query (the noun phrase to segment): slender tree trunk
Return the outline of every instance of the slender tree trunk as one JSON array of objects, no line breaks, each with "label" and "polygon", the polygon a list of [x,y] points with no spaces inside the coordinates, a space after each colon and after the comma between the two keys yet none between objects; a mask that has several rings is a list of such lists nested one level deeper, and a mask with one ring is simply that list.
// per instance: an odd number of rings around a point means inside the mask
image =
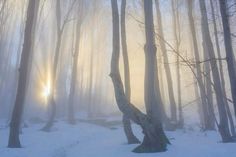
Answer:
[{"label": "slender tree trunk", "polygon": [[15,104],[12,115],[12,117],[10,125],[10,132],[8,144],[8,147],[13,148],[20,148],[21,146],[19,137],[21,120],[24,107],[24,103],[27,85],[28,68],[30,61],[30,56],[32,52],[31,50],[32,46],[32,40],[33,42],[32,36],[34,19],[36,19],[37,15],[35,11],[38,6],[36,6],[36,0],[30,0],[28,5],[26,23],[24,37],[24,41],[23,48],[21,56],[21,60],[20,64],[19,75],[17,93],[16,97]]},{"label": "slender tree trunk", "polygon": [[[235,131],[234,124],[231,112],[229,106],[228,100],[226,99],[227,97],[225,85],[225,81],[224,77],[223,66],[222,60],[219,60],[219,66],[220,74],[222,85],[223,92],[225,100],[226,108],[227,112],[230,125],[231,132],[234,136],[236,135]],[[210,4],[211,8],[212,16],[214,31],[214,35],[215,39],[216,49],[218,58],[221,58],[220,47],[218,35],[217,25],[216,22],[215,12],[213,2],[214,1],[210,0]]]},{"label": "slender tree trunk", "polygon": [[[203,66],[204,72],[205,88],[206,93],[207,97],[207,103],[206,110],[208,118],[207,119],[207,126],[208,130],[214,130],[215,126],[215,119],[213,103],[213,99],[212,84],[211,69],[210,64],[209,62],[205,62]],[[204,60],[208,60],[210,59],[208,54],[207,51],[207,46],[204,42],[202,43],[203,47],[203,54]]]},{"label": "slender tree trunk", "polygon": [[[162,128],[161,123],[157,123],[158,120],[156,118],[155,120],[144,114],[132,104],[129,102],[124,92],[124,90],[120,75],[119,68],[119,57],[120,49],[119,16],[117,2],[117,0],[111,0],[112,10],[113,32],[113,49],[111,61],[111,71],[110,75],[112,79],[117,104],[119,108],[125,116],[127,116],[133,121],[142,127],[144,135],[145,135],[143,143],[134,150],[134,152],[140,153],[147,152],[158,152],[165,151],[167,146],[168,140]],[[148,16],[152,16],[152,1],[144,1],[145,7],[145,12],[149,11],[149,15],[145,18],[148,18],[153,22],[151,18]],[[145,23],[146,26],[149,22],[148,19]],[[153,27],[153,23],[151,25],[153,31],[154,31]],[[147,47],[151,46],[147,44],[146,47]],[[152,98],[153,101],[156,98]],[[159,108],[156,105],[155,108]],[[153,48],[153,44],[151,47]],[[155,70],[157,69],[153,69],[151,70]],[[148,28],[145,29],[148,30]],[[154,80],[154,75],[153,78]]]},{"label": "slender tree trunk", "polygon": [[200,60],[200,58],[198,46],[196,32],[193,15],[193,0],[189,0],[187,1],[188,9],[188,16],[191,33],[193,45],[194,51],[194,55],[196,63],[197,63],[196,66],[197,84],[198,82],[199,91],[201,98],[201,107],[198,107],[202,110],[203,116],[203,123],[204,121],[203,128],[205,130],[210,130],[213,128],[210,128],[208,122],[209,116],[207,112],[207,105],[208,101],[206,92],[204,86],[204,84],[202,76],[201,67],[198,63]]},{"label": "slender tree trunk", "polygon": [[71,124],[75,124],[74,107],[74,98],[76,89],[77,79],[77,74],[78,68],[77,70],[79,55],[80,38],[81,23],[81,19],[80,18],[77,20],[76,29],[76,37],[75,50],[73,56],[73,62],[72,73],[70,85],[70,89],[68,103],[68,122]]},{"label": "slender tree trunk", "polygon": [[[169,96],[170,106],[171,116],[171,120],[176,123],[177,121],[177,109],[173,91],[173,86],[171,73],[169,65],[169,61],[166,48],[164,41],[165,40],[159,40],[160,42],[161,49],[164,59],[164,65],[166,74],[168,90]],[[161,38],[165,39],[164,36],[162,25],[161,14],[159,4],[159,0],[155,0],[156,8],[157,11],[158,25],[159,30],[158,33],[159,34]]]},{"label": "slender tree trunk", "polygon": [[[174,0],[171,1],[172,9],[172,17],[174,34],[175,42],[175,48],[178,53],[180,53],[180,41],[181,43],[180,31],[179,14],[178,1]],[[179,110],[178,126],[179,128],[183,128],[184,123],[182,107],[181,93],[181,89],[180,70],[180,58],[178,54],[176,57],[176,66],[177,82],[177,86],[178,104],[178,112]]]},{"label": "slender tree trunk", "polygon": [[54,57],[52,70],[51,83],[51,92],[48,99],[49,103],[48,104],[51,109],[51,110],[48,122],[46,124],[42,129],[44,131],[50,131],[50,130],[53,125],[54,120],[56,115],[56,104],[54,96],[55,96],[57,72],[59,59],[60,53],[61,43],[63,31],[63,28],[61,28],[61,9],[60,0],[57,0],[56,5],[56,13],[57,31],[57,36],[56,47]]},{"label": "slender tree trunk", "polygon": [[228,1],[219,0],[221,16],[222,17],[222,21],[224,33],[224,39],[226,55],[226,59],[228,68],[229,79],[230,78],[231,91],[233,102],[235,114],[236,117],[236,71],[235,66],[231,66],[235,64],[234,62],[235,58],[234,59],[232,44],[231,33],[228,16],[227,13],[227,9],[226,2]]},{"label": "slender tree trunk", "polygon": [[[125,80],[124,78],[125,86],[125,94],[128,100],[129,101],[130,101],[131,93],[130,84],[130,80],[129,63],[127,46],[126,37],[126,22],[125,18],[126,12],[126,0],[122,0],[121,3],[121,15],[120,15],[121,20],[120,24],[121,30],[121,40],[123,56],[124,66],[124,74]],[[128,142],[128,144],[140,143],[140,142],[136,136],[134,134],[132,130],[131,123],[129,119],[129,118],[124,115],[123,116],[123,122],[125,134],[127,138]]]},{"label": "slender tree trunk", "polygon": [[218,128],[223,142],[228,142],[232,141],[232,138],[230,134],[229,129],[227,117],[226,106],[225,107],[224,97],[221,86],[220,77],[218,69],[218,66],[216,62],[215,57],[213,46],[210,35],[210,31],[209,30],[207,13],[206,11],[205,0],[199,0],[201,13],[202,17],[201,19],[202,25],[203,37],[202,35],[203,41],[206,45],[206,47],[209,57],[213,59],[213,60],[210,61],[212,72],[214,85],[214,89],[216,94],[217,105],[219,113],[220,120]]}]

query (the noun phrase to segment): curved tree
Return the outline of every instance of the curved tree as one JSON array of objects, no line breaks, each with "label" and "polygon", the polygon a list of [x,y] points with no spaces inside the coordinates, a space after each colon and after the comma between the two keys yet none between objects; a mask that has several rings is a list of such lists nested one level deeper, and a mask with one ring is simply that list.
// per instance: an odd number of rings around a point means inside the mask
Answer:
[{"label": "curved tree", "polygon": [[[119,18],[118,8],[117,4],[117,0],[111,0],[112,11],[113,31],[113,49],[111,61],[111,71],[110,75],[113,83],[116,101],[119,108],[122,113],[137,124],[141,126],[144,134],[144,139],[141,145],[132,151],[139,153],[148,152],[159,152],[166,151],[166,148],[169,141],[164,133],[159,115],[155,114],[149,109],[147,115],[143,113],[137,108],[129,102],[125,94],[119,70],[119,65],[120,43]],[[153,18],[152,5],[152,1],[144,1],[145,19],[145,26],[146,30],[147,42],[145,48],[145,52],[150,54],[146,56],[146,61],[151,58],[151,54],[155,55],[156,50],[154,42],[154,33]],[[150,68],[147,62],[146,63],[146,70],[148,70],[145,75],[146,85],[145,90],[145,100],[146,106],[152,107],[158,109],[158,104],[156,100],[154,92],[154,98],[151,97],[151,90],[154,90],[153,82],[147,83],[150,80],[155,80],[157,73],[156,75],[155,69]],[[155,57],[153,57],[153,61],[156,61]],[[146,75],[152,73],[153,74],[148,76]],[[150,84],[153,88],[150,88]],[[152,67],[155,68],[155,66]]]}]

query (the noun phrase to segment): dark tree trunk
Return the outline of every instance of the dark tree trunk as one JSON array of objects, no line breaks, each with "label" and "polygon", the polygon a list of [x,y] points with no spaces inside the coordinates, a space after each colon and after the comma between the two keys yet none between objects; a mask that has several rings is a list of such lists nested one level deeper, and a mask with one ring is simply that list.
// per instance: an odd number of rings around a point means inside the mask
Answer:
[{"label": "dark tree trunk", "polygon": [[230,79],[231,91],[233,102],[235,114],[236,117],[236,71],[235,66],[232,66],[235,64],[234,61],[235,58],[234,57],[232,45],[231,33],[227,11],[226,0],[219,0],[221,16],[222,17],[222,21],[224,33],[224,41],[225,45],[226,57],[227,64],[229,77]]},{"label": "dark tree trunk", "polygon": [[36,6],[36,0],[30,0],[28,5],[27,14],[27,18],[25,27],[24,40],[23,48],[21,56],[21,60],[20,64],[19,75],[17,93],[14,107],[11,120],[10,127],[10,132],[8,144],[8,147],[13,148],[20,148],[21,146],[20,140],[19,137],[21,120],[24,107],[24,102],[26,93],[27,83],[28,70],[30,61],[30,58],[32,51],[31,52],[33,37],[32,31],[33,33],[33,25],[34,21],[37,17],[37,15],[35,11],[38,6]]},{"label": "dark tree trunk", "polygon": [[[231,132],[234,136],[236,135],[234,125],[233,119],[229,106],[228,100],[226,99],[227,97],[225,85],[224,73],[223,68],[223,64],[221,59],[219,61],[219,67],[221,80],[223,92],[225,100],[226,108],[227,112],[230,125]],[[211,8],[212,16],[214,31],[214,35],[215,39],[216,49],[218,57],[219,58],[221,58],[220,48],[219,40],[218,35],[217,25],[216,22],[215,11],[214,7],[213,2],[214,1],[210,0],[210,4]]]},{"label": "dark tree trunk", "polygon": [[[120,23],[121,31],[121,40],[123,56],[124,66],[124,74],[125,80],[124,78],[125,86],[125,94],[129,102],[130,100],[131,94],[130,83],[130,79],[129,62],[127,49],[126,34],[126,22],[125,18],[126,12],[126,0],[122,0],[121,3],[121,13],[120,17],[121,19]],[[131,122],[130,122],[129,118],[124,115],[123,116],[123,122],[125,134],[127,138],[128,142],[128,144],[140,143],[140,142],[136,136],[134,134],[132,130]]]},{"label": "dark tree trunk", "polygon": [[[137,124],[141,126],[143,130],[143,132],[145,136],[142,144],[133,151],[138,153],[149,152],[158,152],[165,151],[167,146],[168,140],[162,128],[161,123],[161,122],[157,123],[157,120],[155,120],[148,116],[144,114],[139,110],[132,104],[129,102],[124,92],[124,90],[120,75],[119,68],[119,60],[120,46],[119,19],[119,15],[118,11],[117,0],[111,0],[112,9],[113,31],[113,49],[111,61],[111,71],[110,75],[112,79],[117,104],[122,113]],[[151,1],[143,1],[146,3],[148,2],[148,4],[145,4],[146,12],[147,10],[148,9],[152,9],[152,5]],[[148,15],[147,18],[151,18]],[[148,13],[152,13],[152,11]],[[153,26],[153,22],[151,25]],[[149,21],[144,22],[147,23],[147,22]]]},{"label": "dark tree trunk", "polygon": [[202,35],[203,41],[206,45],[206,49],[209,56],[212,60],[210,62],[213,78],[214,85],[214,89],[216,94],[217,106],[218,108],[220,121],[218,126],[221,137],[223,142],[228,142],[232,141],[232,138],[230,134],[229,129],[227,117],[226,106],[224,100],[224,96],[222,91],[220,77],[218,69],[218,66],[216,62],[215,57],[213,46],[210,35],[210,31],[209,30],[207,13],[206,9],[205,0],[199,0],[201,13],[202,19],[201,17],[203,36]]}]

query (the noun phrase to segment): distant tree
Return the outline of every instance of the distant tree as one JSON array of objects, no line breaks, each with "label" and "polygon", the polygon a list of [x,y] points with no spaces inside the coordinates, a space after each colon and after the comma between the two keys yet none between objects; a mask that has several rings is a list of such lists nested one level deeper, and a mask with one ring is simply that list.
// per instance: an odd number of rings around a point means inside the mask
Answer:
[{"label": "distant tree", "polygon": [[174,96],[173,84],[172,77],[170,69],[168,56],[166,46],[164,40],[165,42],[165,38],[163,30],[162,21],[161,13],[159,4],[159,0],[155,0],[156,7],[157,13],[158,32],[158,35],[163,39],[159,40],[162,54],[163,56],[164,61],[164,65],[167,81],[168,92],[169,96],[170,106],[171,120],[175,123],[177,123],[177,108]]},{"label": "distant tree", "polygon": [[37,17],[37,13],[34,11],[38,9],[38,4],[36,7],[37,1],[38,0],[29,0],[27,12],[27,16],[26,21],[24,36],[24,42],[21,57],[19,73],[18,85],[16,98],[14,107],[10,124],[10,133],[9,138],[8,147],[13,148],[19,148],[21,147],[20,138],[19,140],[20,128],[21,120],[24,107],[24,103],[27,85],[28,70],[30,61],[30,57],[32,53],[32,49],[33,33],[32,35],[34,21]]},{"label": "distant tree", "polygon": [[[207,106],[208,102],[207,95],[204,85],[201,68],[201,66],[200,64],[196,64],[196,70],[197,82],[198,84],[201,101],[201,107],[200,107],[202,111],[203,118],[203,129],[206,130],[212,129],[209,123],[209,115],[207,111]],[[193,15],[193,0],[188,0],[187,3],[188,13],[188,17],[190,28],[191,35],[192,39],[194,54],[195,59],[196,63],[199,63],[200,61],[200,56],[197,39],[196,30]]]},{"label": "distant tree", "polygon": [[53,61],[52,71],[51,78],[51,89],[50,94],[48,100],[49,100],[49,104],[48,104],[51,109],[50,116],[46,124],[42,129],[42,131],[50,131],[50,130],[53,125],[54,120],[56,115],[56,106],[55,95],[57,78],[58,68],[59,56],[60,56],[62,41],[63,37],[63,33],[65,29],[65,27],[69,20],[70,14],[76,1],[77,0],[73,0],[71,3],[69,8],[66,13],[64,18],[62,20],[62,13],[61,4],[61,0],[57,0],[56,3],[56,33],[57,35],[56,46]]},{"label": "distant tree", "polygon": [[76,88],[77,74],[78,68],[79,50],[80,43],[81,33],[80,34],[81,29],[83,13],[83,0],[80,0],[78,6],[79,4],[78,11],[78,18],[76,24],[76,32],[75,30],[76,35],[75,44],[75,48],[74,52],[72,56],[73,61],[72,70],[70,86],[68,102],[68,122],[71,124],[75,124],[74,109],[74,99]]},{"label": "distant tree", "polygon": [[[178,0],[172,0],[171,2],[172,14],[173,28],[174,36],[173,34],[175,41],[175,48],[178,53],[180,53],[181,36],[180,31],[180,26],[179,11],[179,7]],[[176,67],[177,87],[178,105],[178,126],[179,128],[183,128],[184,123],[182,107],[182,100],[181,95],[182,97],[181,90],[181,79],[180,62],[180,57],[178,54],[176,57]]]}]

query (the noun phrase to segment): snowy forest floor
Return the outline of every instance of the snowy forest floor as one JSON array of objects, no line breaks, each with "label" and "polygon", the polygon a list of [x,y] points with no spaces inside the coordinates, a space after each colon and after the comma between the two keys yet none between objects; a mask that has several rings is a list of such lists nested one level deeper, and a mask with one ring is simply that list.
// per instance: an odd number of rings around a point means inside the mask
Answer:
[{"label": "snowy forest floor", "polygon": [[[172,145],[168,146],[168,151],[163,153],[137,154],[131,152],[137,145],[130,145],[126,144],[126,140],[121,123],[115,119],[105,123],[99,120],[95,121],[80,120],[76,125],[68,125],[65,121],[61,120],[56,122],[51,132],[44,132],[40,131],[44,123],[38,124],[29,124],[29,127],[23,129],[23,133],[21,136],[21,141],[24,148],[16,149],[10,149],[6,147],[8,139],[9,129],[0,124],[0,156],[3,157],[158,157],[231,157],[236,157],[236,143],[228,143],[226,144],[220,143],[220,138],[217,132],[213,131],[209,132],[201,132],[197,129],[191,127],[187,127],[183,130],[179,130],[172,132],[166,132],[171,141]],[[135,133],[141,140],[142,134],[140,128],[133,124]]]}]

